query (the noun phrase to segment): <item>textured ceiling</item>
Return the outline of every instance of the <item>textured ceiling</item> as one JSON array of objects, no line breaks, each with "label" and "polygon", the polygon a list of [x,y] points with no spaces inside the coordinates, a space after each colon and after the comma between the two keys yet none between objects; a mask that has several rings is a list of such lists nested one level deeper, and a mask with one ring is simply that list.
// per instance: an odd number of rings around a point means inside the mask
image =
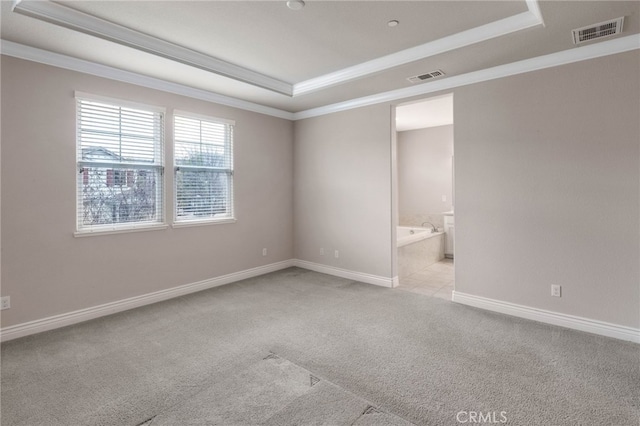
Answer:
[{"label": "textured ceiling", "polygon": [[[526,1],[310,1],[301,11],[288,10],[285,1],[87,1],[57,2],[74,9],[272,77],[288,83],[297,83],[416,46],[431,42],[526,12]],[[411,86],[406,77],[442,68],[446,78],[555,52],[576,48],[571,41],[571,29],[618,17],[625,16],[624,32],[617,38],[639,33],[640,2],[586,1],[542,1],[538,3],[545,25],[538,25],[399,65],[313,92],[291,97],[70,29],[12,12],[12,2],[1,1],[2,39],[212,92],[294,112]],[[392,29],[385,24],[393,18],[401,22]]]}]

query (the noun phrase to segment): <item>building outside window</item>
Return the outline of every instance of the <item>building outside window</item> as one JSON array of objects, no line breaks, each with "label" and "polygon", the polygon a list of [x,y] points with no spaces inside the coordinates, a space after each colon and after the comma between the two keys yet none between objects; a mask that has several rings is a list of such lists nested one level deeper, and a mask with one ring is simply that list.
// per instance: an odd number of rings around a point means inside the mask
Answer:
[{"label": "building outside window", "polygon": [[175,224],[183,224],[205,222],[233,221],[233,121],[217,118],[201,116],[184,112],[174,112],[174,144]]},{"label": "building outside window", "polygon": [[76,97],[77,113],[77,229],[78,233],[122,230],[158,226],[164,223],[163,181],[164,163],[164,111],[158,108],[77,93]]}]

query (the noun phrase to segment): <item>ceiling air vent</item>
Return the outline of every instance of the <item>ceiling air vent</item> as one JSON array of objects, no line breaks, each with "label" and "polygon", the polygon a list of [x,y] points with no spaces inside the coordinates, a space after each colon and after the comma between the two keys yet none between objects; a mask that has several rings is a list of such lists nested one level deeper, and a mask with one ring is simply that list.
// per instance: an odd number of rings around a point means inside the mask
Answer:
[{"label": "ceiling air vent", "polygon": [[616,19],[572,30],[573,42],[575,44],[579,44],[593,40],[617,34],[622,32],[624,17],[621,17]]},{"label": "ceiling air vent", "polygon": [[439,70],[438,70],[427,73],[416,76],[410,77],[407,79],[412,83],[418,83],[436,78],[445,75],[444,71]]}]

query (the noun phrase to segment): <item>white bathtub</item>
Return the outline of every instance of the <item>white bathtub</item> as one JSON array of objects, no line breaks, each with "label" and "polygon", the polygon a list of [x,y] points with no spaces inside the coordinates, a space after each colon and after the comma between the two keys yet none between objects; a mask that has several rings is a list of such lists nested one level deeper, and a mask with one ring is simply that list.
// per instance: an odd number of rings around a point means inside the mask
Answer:
[{"label": "white bathtub", "polygon": [[406,277],[416,272],[420,271],[434,263],[438,262],[444,258],[444,232],[438,232],[432,233],[431,228],[413,227],[399,227],[397,229],[397,248],[398,272],[400,277]]},{"label": "white bathtub", "polygon": [[435,237],[443,234],[443,232],[432,232],[432,228],[415,227],[411,227],[397,226],[397,247],[401,247],[410,244],[426,239]]}]

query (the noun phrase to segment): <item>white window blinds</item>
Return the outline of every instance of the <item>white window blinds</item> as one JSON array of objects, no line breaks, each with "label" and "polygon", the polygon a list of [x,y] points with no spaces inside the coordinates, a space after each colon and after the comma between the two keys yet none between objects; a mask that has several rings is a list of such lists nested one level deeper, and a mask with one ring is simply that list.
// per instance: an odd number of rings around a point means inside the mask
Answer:
[{"label": "white window blinds", "polygon": [[215,221],[233,218],[233,122],[228,120],[198,116],[187,113],[176,112],[174,116],[175,208],[175,222]]},{"label": "white window blinds", "polygon": [[164,127],[162,110],[152,107],[134,105],[77,94],[77,162],[78,166],[77,189],[77,231],[103,231],[136,228],[156,225],[164,222],[163,207],[163,149]]}]

